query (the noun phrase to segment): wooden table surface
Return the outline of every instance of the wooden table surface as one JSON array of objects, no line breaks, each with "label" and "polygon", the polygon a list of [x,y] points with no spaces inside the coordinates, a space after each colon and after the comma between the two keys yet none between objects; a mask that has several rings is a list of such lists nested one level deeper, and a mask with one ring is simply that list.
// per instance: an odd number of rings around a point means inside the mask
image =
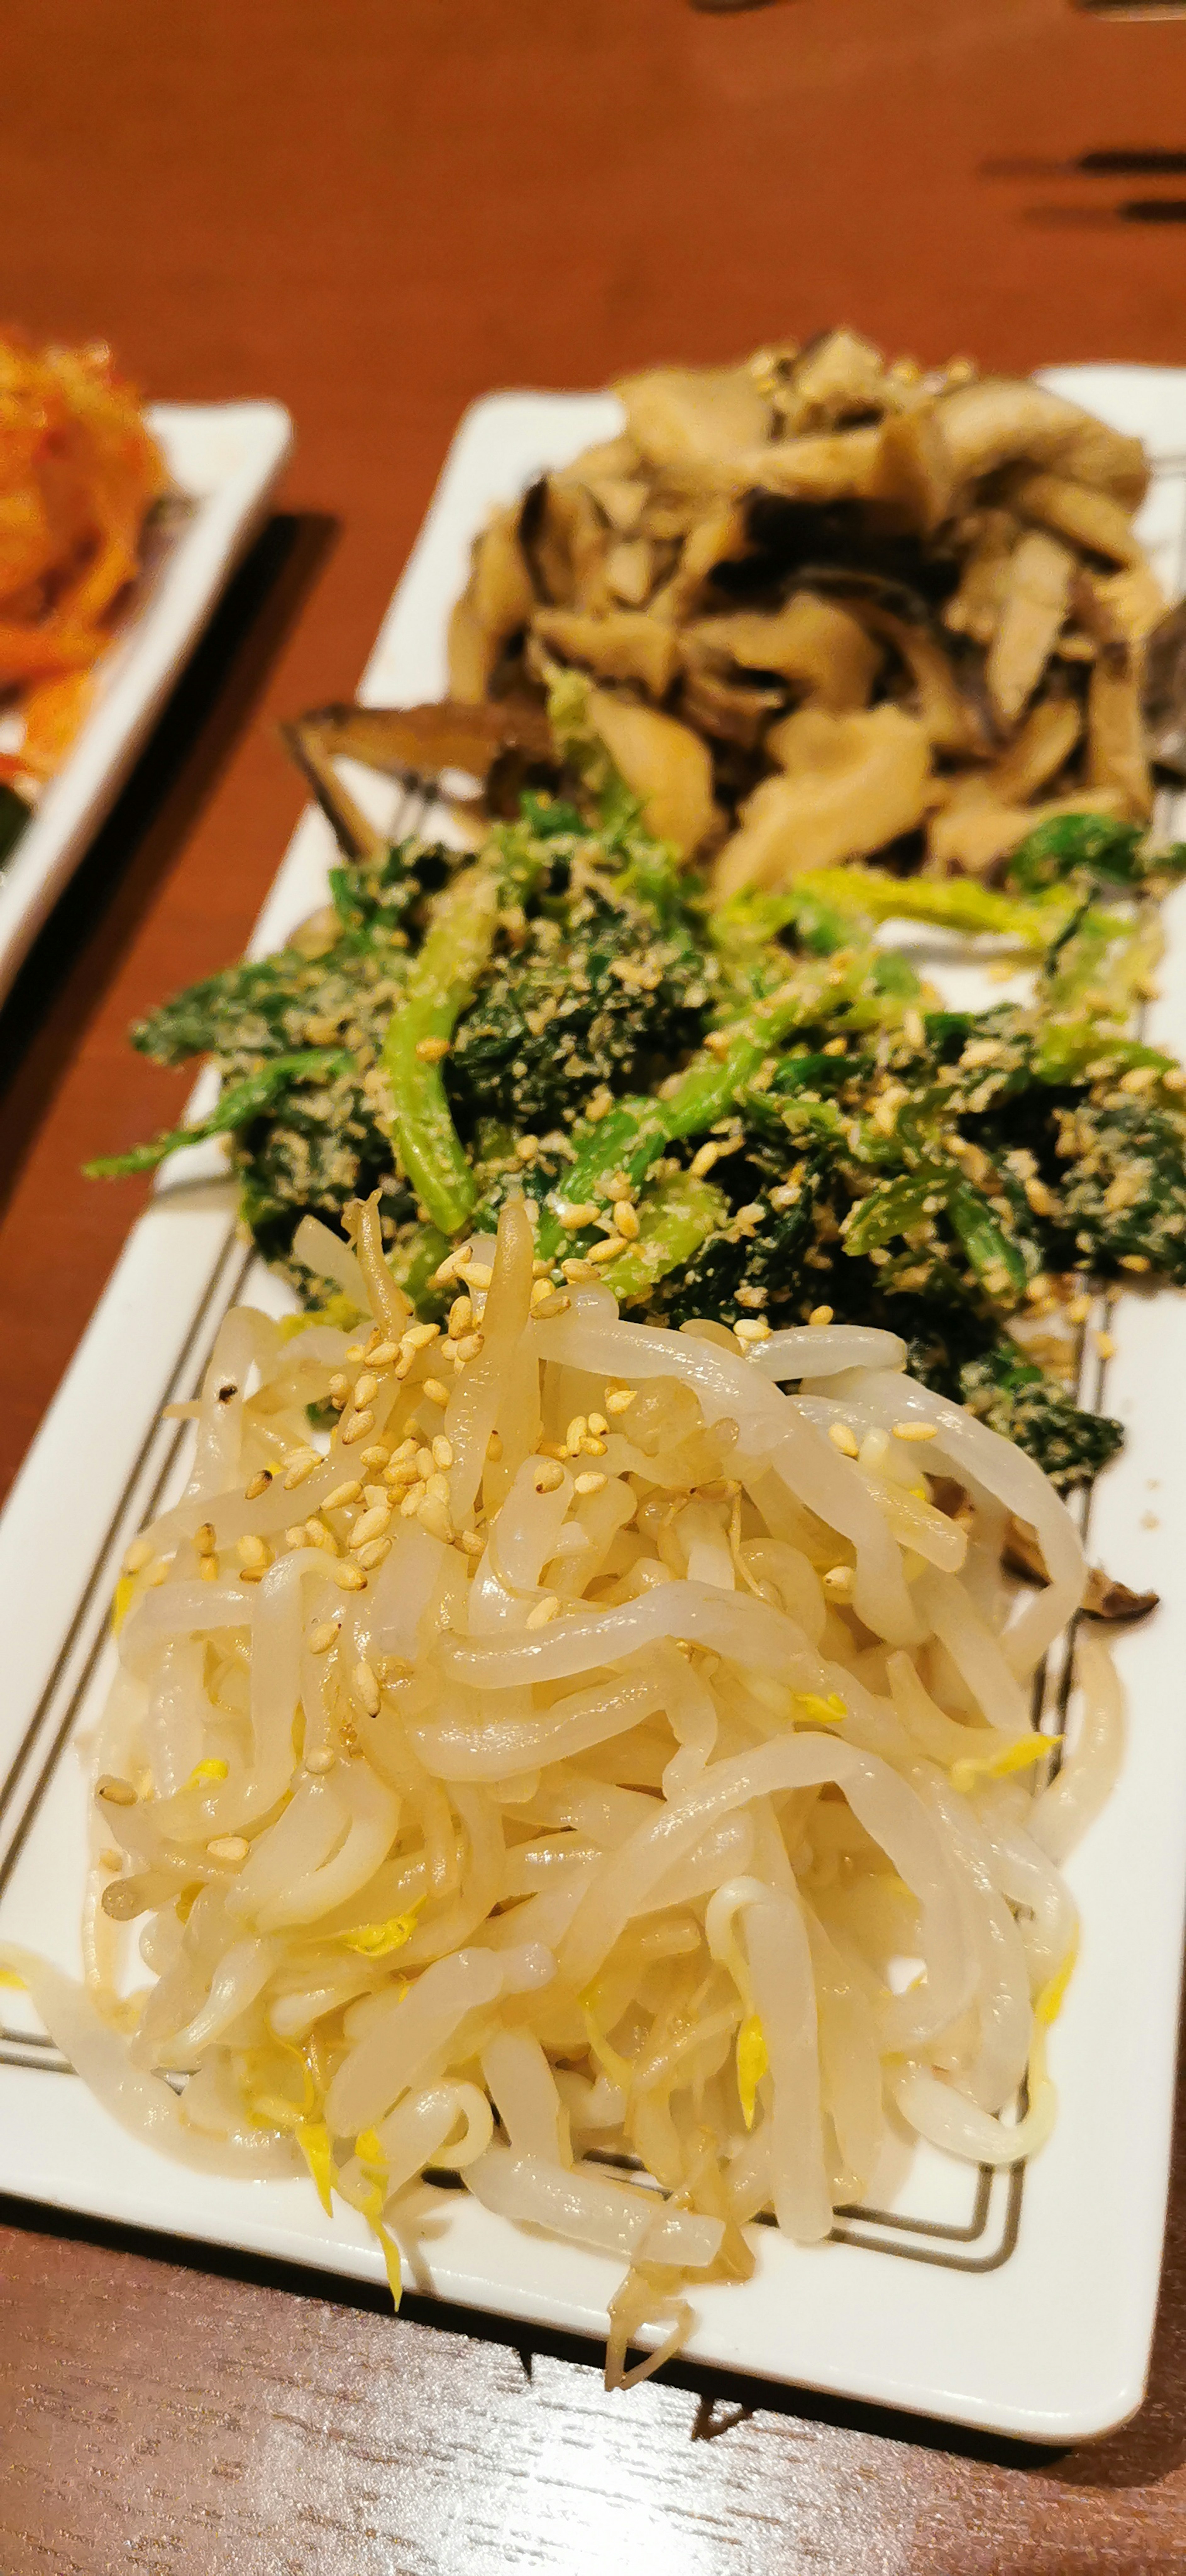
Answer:
[{"label": "wooden table surface", "polygon": [[[127,1051],[125,1025],[155,998],[241,948],[299,807],[274,736],[280,714],[351,690],[464,405],[497,385],[584,387],[651,358],[716,359],[842,318],[930,359],[964,349],[1004,366],[1099,357],[1186,363],[1186,229],[1115,213],[1124,199],[1186,197],[1186,184],[1070,176],[1060,167],[1092,147],[1186,145],[1186,25],[1101,23],[1056,0],[798,0],[717,16],[675,0],[209,0],[187,9],[145,0],[7,0],[0,29],[0,254],[5,308],[37,334],[109,338],[130,371],[160,397],[280,396],[298,422],[299,451],[281,500],[128,790],[0,1013],[0,1476],[10,1481],[141,1200],[139,1185],[85,1185],[79,1164],[167,1122],[187,1087]],[[1149,2399],[1134,2423],[1097,2448],[1052,2455],[678,2368],[629,2397],[605,2398],[592,2352],[426,2308],[394,2321],[377,2295],[78,2225],[9,2203],[0,2237],[0,2576],[487,2576],[508,2568],[589,2576],[616,2562],[694,2576],[808,2568],[829,2576],[1186,2569],[1186,2164],[1175,2195]]]}]

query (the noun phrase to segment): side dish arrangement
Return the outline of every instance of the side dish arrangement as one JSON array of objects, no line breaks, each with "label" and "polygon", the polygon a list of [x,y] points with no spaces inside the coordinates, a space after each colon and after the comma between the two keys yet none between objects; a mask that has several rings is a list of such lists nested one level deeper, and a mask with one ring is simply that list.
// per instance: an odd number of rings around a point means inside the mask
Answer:
[{"label": "side dish arrangement", "polygon": [[[1045,2045],[1076,1960],[1076,1912],[1060,1866],[1118,1775],[1124,1712],[1099,1617],[1078,1628],[1066,1743],[1032,1727],[1034,1676],[1082,1602],[1108,1617],[1149,1606],[1088,1570],[1065,1494],[1095,1476],[1122,1434],[1073,1398],[1090,1295],[1108,1279],[1186,1280],[1186,1071],[1134,1027],[1160,955],[1159,901],[1186,866],[1149,825],[1173,633],[1131,525],[1145,482],[1140,448],[1052,394],[951,369],[930,377],[841,332],[716,375],[662,374],[623,387],[625,430],[490,522],[452,622],[452,699],[417,710],[320,709],[293,734],[342,846],[328,901],[283,949],[191,987],[134,1032],[158,1062],[211,1057],[222,1079],[212,1115],[95,1168],[145,1170],[201,1136],[228,1136],[247,1228],[302,1301],[283,1321],[232,1310],[204,1378],[188,1490],[129,1550],[116,1604],[120,1663],[98,1747],[84,1988],[11,1946],[4,1955],[77,2070],[125,2125],[204,2170],[311,2174],[372,2222],[395,2290],[451,2177],[500,2214],[622,2260],[610,2321],[610,2378],[645,2373],[687,2338],[697,2286],[753,2271],[758,2216],[811,2243],[868,2187],[890,2134],[997,2167],[1035,2153],[1056,2118]],[[904,920],[983,940],[1032,975],[1026,999],[954,1010],[886,936]],[[338,754],[466,787],[448,838],[385,840],[342,784]],[[153,1983],[133,1996],[131,1940]]]}]

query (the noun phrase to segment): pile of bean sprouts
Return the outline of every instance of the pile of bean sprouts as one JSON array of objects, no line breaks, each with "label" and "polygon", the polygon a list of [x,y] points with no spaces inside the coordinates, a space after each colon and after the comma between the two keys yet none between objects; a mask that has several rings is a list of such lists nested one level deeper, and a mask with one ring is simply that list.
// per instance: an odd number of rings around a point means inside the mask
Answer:
[{"label": "pile of bean sprouts", "polygon": [[[85,1988],[9,1948],[53,2036],[118,2121],[193,2167],[249,2175],[301,2173],[367,2215],[394,2285],[454,2176],[490,2211],[619,2258],[625,2277],[609,2308],[613,2382],[653,2369],[692,2329],[689,2289],[753,2272],[765,2213],[793,2240],[814,2243],[869,2186],[889,2129],[993,2166],[1033,2154],[1056,2115],[1042,2046],[1075,1956],[1075,1912],[1058,1866],[1115,1778],[1123,1717],[1105,1650],[1080,1637],[1078,1736],[1051,1777],[1051,1740],[1032,1731],[1032,1676],[1081,1600],[1084,1560],[1069,1513],[1033,1461],[963,1411],[912,1381],[894,1335],[829,1322],[776,1332],[629,1323],[600,1284],[554,1290],[522,1200],[444,1265],[447,1320],[417,1324],[383,1261],[376,1204],[351,1210],[352,1249],[309,1219],[299,1251],[359,1312],[357,1331],[236,1309],[222,1325],[201,1396],[188,1490],[129,1550],[117,1604],[119,1667],[98,1741]],[[1036,1531],[1049,1582],[1026,1590],[1001,1569],[1010,1514]]]}]

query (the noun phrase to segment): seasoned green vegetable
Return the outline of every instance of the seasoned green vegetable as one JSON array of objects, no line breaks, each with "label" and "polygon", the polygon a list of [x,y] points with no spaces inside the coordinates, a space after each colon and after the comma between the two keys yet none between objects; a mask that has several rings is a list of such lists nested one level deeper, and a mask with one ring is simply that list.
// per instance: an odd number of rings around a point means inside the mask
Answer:
[{"label": "seasoned green vegetable", "polygon": [[[1074,1406],[1077,1301],[1089,1282],[1143,1270],[1186,1284],[1186,1074],[1132,1034],[1132,1012],[1157,955],[1157,910],[1144,894],[1181,870],[1183,852],[1152,853],[1129,828],[1073,816],[1042,828],[1011,862],[1012,892],[847,867],[800,880],[787,895],[744,895],[710,913],[702,888],[648,835],[622,785],[582,749],[570,802],[530,795],[475,859],[412,842],[332,877],[333,906],[284,951],[191,988],[134,1032],[136,1044],[163,1064],[213,1054],[225,1086],[213,1119],[98,1167],[144,1169],[197,1134],[231,1133],[247,1223],[311,1301],[325,1290],[292,1262],[292,1236],[306,1211],[335,1222],[350,1199],[376,1191],[391,1267],[424,1314],[440,1311],[434,1272],[461,1230],[488,1231],[508,1194],[526,1194],[556,1283],[600,1277],[626,1307],[676,1323],[701,1317],[762,1332],[829,1306],[839,1321],[878,1322],[903,1334],[915,1372],[1023,1443],[1062,1485],[1090,1477],[1119,1442],[1119,1428]],[[876,924],[900,916],[1006,939],[1039,964],[1034,1002],[973,1013],[942,1009],[907,960],[877,943]]]}]

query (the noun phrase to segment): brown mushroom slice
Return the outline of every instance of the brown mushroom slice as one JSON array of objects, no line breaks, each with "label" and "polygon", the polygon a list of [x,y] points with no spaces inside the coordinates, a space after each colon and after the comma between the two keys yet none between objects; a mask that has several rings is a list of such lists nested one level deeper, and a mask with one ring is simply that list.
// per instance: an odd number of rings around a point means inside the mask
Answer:
[{"label": "brown mushroom slice", "polygon": [[980,718],[960,689],[948,655],[938,637],[926,627],[901,618],[875,601],[860,601],[856,612],[869,628],[893,647],[908,671],[916,693],[918,717],[935,749],[954,756],[987,755],[988,746]]},{"label": "brown mushroom slice", "polygon": [[538,610],[533,627],[548,648],[564,661],[580,663],[605,680],[638,682],[654,699],[666,696],[679,666],[678,644],[672,627],[643,612],[620,608],[598,617],[565,610]]},{"label": "brown mushroom slice", "polygon": [[[1159,1605],[1159,1595],[1154,1592],[1137,1593],[1098,1567],[1089,1569],[1082,1607],[1088,1615],[1111,1620],[1130,1620],[1145,1616]],[[1002,1560],[1010,1571],[1044,1584],[1050,1579],[1036,1530],[1029,1524],[1011,1516],[1007,1530]]]},{"label": "brown mushroom slice", "polygon": [[690,478],[692,489],[700,488],[708,471],[768,438],[772,422],[771,404],[747,366],[702,370],[660,369],[620,381],[614,388],[625,409],[628,434],[648,466],[679,484]]},{"label": "brown mushroom slice", "polygon": [[1096,813],[1116,817],[1122,812],[1123,799],[1113,790],[1082,790],[1064,797],[1028,806],[1004,805],[991,801],[951,801],[933,816],[928,826],[928,863],[935,872],[985,875],[1042,824],[1068,814]]},{"label": "brown mushroom slice", "polygon": [[721,899],[749,885],[778,884],[798,874],[868,855],[921,822],[933,793],[929,743],[920,722],[886,703],[858,714],[836,715],[802,707],[771,730],[767,746],[784,771],[762,782],[742,807],[739,827],[718,856],[713,875],[714,890]]},{"label": "brown mushroom slice", "polygon": [[469,581],[451,616],[448,639],[449,684],[452,698],[470,703],[482,700],[506,642],[527,624],[536,600],[528,565],[518,535],[518,510],[498,511],[474,544]]},{"label": "brown mushroom slice", "polygon": [[718,821],[713,799],[711,758],[704,743],[686,724],[635,701],[595,688],[589,692],[588,717],[623,780],[642,805],[646,825],[656,838],[673,843],[683,856],[690,856],[706,840]]},{"label": "brown mushroom slice", "polygon": [[732,501],[714,508],[696,520],[683,536],[681,556],[670,578],[650,601],[651,613],[679,626],[698,602],[719,563],[738,560],[752,551],[743,510]]},{"label": "brown mushroom slice", "polygon": [[1145,821],[1151,812],[1153,791],[1147,753],[1141,689],[1144,656],[1141,647],[1107,646],[1100,653],[1091,672],[1087,704],[1088,780],[1093,788],[1117,791],[1126,820]]},{"label": "brown mushroom slice", "polygon": [[1164,593],[1150,565],[1144,560],[1119,572],[1103,576],[1084,568],[1076,576],[1072,594],[1074,610],[1096,641],[1104,645],[1144,645],[1161,623],[1165,608]]},{"label": "brown mushroom slice", "polygon": [[648,500],[648,485],[642,481],[622,478],[596,477],[588,480],[586,486],[611,527],[621,536],[632,536],[637,530]]},{"label": "brown mushroom slice", "polygon": [[986,675],[990,703],[1001,725],[1008,728],[1016,722],[1042,675],[1067,614],[1075,563],[1066,545],[1043,529],[1032,529],[1021,536],[1013,554],[997,624],[988,652]]},{"label": "brown mushroom slice", "polygon": [[822,503],[846,499],[870,500],[878,496],[878,470],[883,431],[879,424],[845,431],[810,435],[746,452],[738,458],[731,488],[767,491],[788,498]]},{"label": "brown mushroom slice", "polygon": [[990,804],[1000,807],[1021,806],[1063,768],[1082,732],[1082,713],[1077,703],[1068,693],[1046,697],[1034,706],[1004,755],[989,767],[970,772],[952,781],[945,800],[945,810],[962,810]]},{"label": "brown mushroom slice", "polygon": [[964,526],[971,532],[971,546],[965,558],[958,587],[942,609],[942,624],[987,648],[995,631],[1008,582],[1009,572],[1019,533],[1018,523],[1011,513],[996,508],[970,514]]},{"label": "brown mushroom slice", "polygon": [[656,549],[647,537],[622,538],[610,548],[605,561],[606,586],[613,598],[628,606],[642,607],[649,598],[656,576]]},{"label": "brown mushroom slice", "polygon": [[886,373],[884,357],[874,345],[843,326],[823,335],[804,349],[779,393],[778,410],[791,435],[814,428],[832,428],[850,417],[884,409],[886,397]]},{"label": "brown mushroom slice", "polygon": [[812,591],[798,591],[775,612],[742,612],[703,619],[686,630],[685,645],[692,657],[731,662],[742,669],[775,673],[805,692],[810,701],[836,713],[867,707],[884,656],[857,615]]},{"label": "brown mushroom slice", "polygon": [[527,701],[510,699],[478,704],[447,699],[404,708],[381,708],[343,702],[308,712],[290,729],[332,757],[348,756],[390,776],[409,772],[429,779],[450,768],[483,779],[498,753],[516,748],[535,761],[555,758],[555,745],[545,709]]},{"label": "brown mushroom slice", "polygon": [[624,433],[610,440],[597,443],[581,452],[570,467],[561,470],[567,476],[593,489],[600,478],[619,479],[629,482],[638,477],[641,463],[639,451],[632,440]]},{"label": "brown mushroom slice", "polygon": [[1114,431],[1068,400],[1029,380],[986,377],[941,396],[934,414],[961,488],[1004,467],[1024,462],[1045,466],[1111,493],[1118,500],[1135,508],[1147,489],[1148,467],[1140,442]]},{"label": "brown mushroom slice", "polygon": [[746,750],[756,750],[772,717],[785,706],[785,695],[779,690],[767,690],[719,676],[713,669],[692,663],[687,668],[680,699],[681,713],[697,730]]},{"label": "brown mushroom slice", "polygon": [[1128,511],[1107,492],[1048,472],[1028,471],[1019,474],[1009,483],[1009,501],[1022,519],[1043,525],[1086,552],[1098,554],[1123,565],[1135,565],[1145,560]]},{"label": "brown mushroom slice", "polygon": [[874,480],[876,499],[895,508],[908,526],[930,535],[950,516],[959,488],[959,470],[938,426],[934,403],[925,401],[886,421],[881,432]]},{"label": "brown mushroom slice", "polygon": [[524,498],[519,521],[520,543],[538,595],[548,605],[596,611],[610,605],[604,579],[604,565],[611,541],[603,519],[589,491],[582,484],[553,475],[541,477]]}]

